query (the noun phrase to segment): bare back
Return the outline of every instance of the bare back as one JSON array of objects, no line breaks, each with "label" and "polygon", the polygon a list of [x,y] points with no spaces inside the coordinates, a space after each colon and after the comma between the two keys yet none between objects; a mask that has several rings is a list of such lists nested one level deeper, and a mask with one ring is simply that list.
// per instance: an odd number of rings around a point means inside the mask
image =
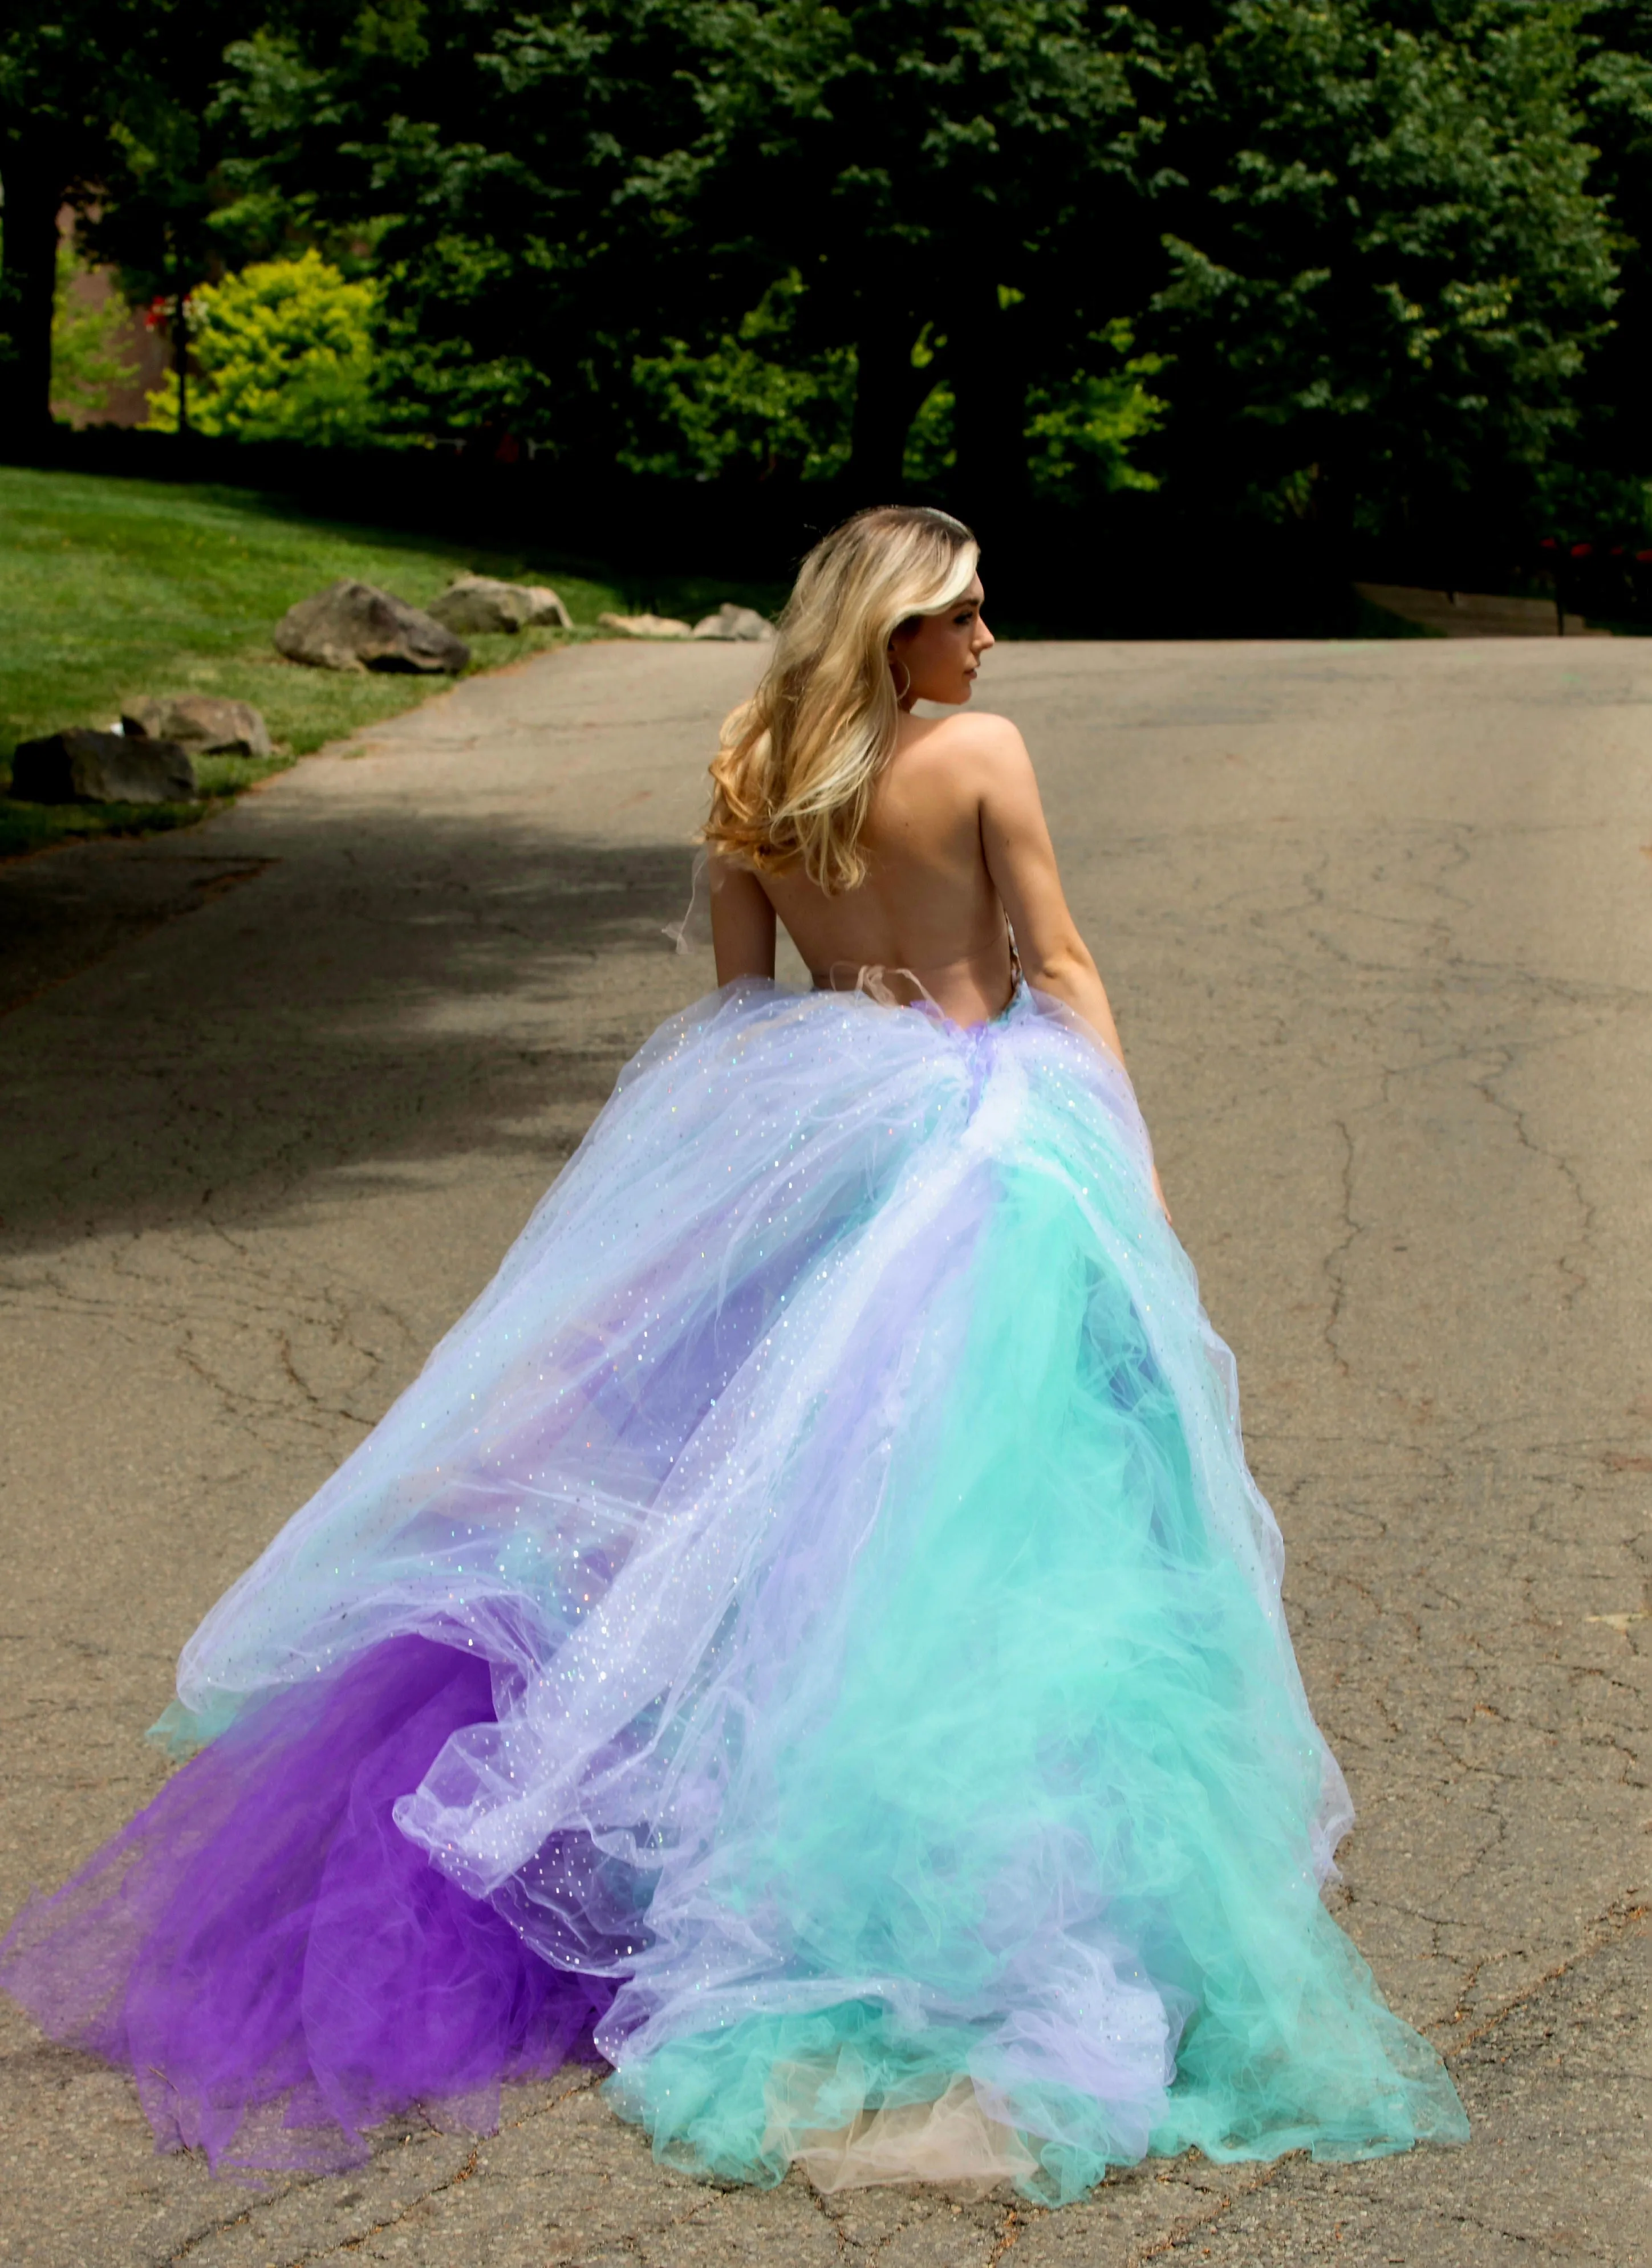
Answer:
[{"label": "bare back", "polygon": [[829,897],[800,872],[763,878],[762,886],[817,985],[826,990],[854,986],[863,968],[881,968],[898,994],[903,989],[895,972],[906,972],[955,1021],[976,1022],[1001,1012],[1012,991],[1011,960],[1005,912],[989,869],[982,838],[980,786],[970,745],[981,738],[974,718],[924,719],[903,715],[896,751],[877,784],[861,845],[870,865],[866,880],[854,891]]},{"label": "bare back", "polygon": [[935,720],[903,714],[896,747],[877,784],[862,843],[871,871],[857,888],[830,897],[798,870],[763,877],[719,857],[712,860],[712,913],[719,983],[774,975],[777,915],[822,989],[852,988],[864,968],[881,968],[899,997],[898,970],[906,972],[944,1013],[962,1025],[989,1020],[1007,1006],[1013,984],[1008,921],[1029,981],[1068,1004],[1117,1055],[1118,1038],[1095,967],[1067,909],[1030,760],[1016,727],[1003,718],[973,713]]}]

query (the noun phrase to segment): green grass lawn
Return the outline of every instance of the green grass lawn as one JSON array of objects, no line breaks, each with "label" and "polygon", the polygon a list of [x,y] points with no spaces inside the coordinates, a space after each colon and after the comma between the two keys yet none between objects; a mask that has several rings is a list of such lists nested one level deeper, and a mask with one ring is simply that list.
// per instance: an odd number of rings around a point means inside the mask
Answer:
[{"label": "green grass lawn", "polygon": [[[593,633],[600,612],[628,609],[621,585],[565,573],[553,556],[481,552],[461,544],[316,520],[281,500],[247,491],[0,468],[0,858],[77,835],[181,825],[210,805],[47,806],[14,802],[4,792],[17,741],[73,725],[109,725],[129,699],[197,690],[246,699],[262,711],[280,754],[265,762],[214,756],[195,761],[201,784],[215,799],[232,792],[330,740],[417,704],[453,681],[402,674],[343,674],[285,662],[269,643],[275,623],[290,606],[343,576],[375,584],[417,605],[427,604],[463,570],[556,585],[577,628],[470,639],[474,671]],[[727,598],[772,607],[773,593],[682,580],[650,585],[659,606],[690,615]]]}]

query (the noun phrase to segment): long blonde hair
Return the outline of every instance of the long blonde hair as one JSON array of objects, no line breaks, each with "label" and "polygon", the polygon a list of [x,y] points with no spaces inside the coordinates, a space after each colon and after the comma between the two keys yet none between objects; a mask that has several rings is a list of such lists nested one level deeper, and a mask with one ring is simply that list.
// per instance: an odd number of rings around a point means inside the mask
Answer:
[{"label": "long blonde hair", "polygon": [[829,895],[856,887],[867,870],[859,845],[876,778],[895,747],[900,710],[887,651],[895,630],[914,616],[937,614],[957,603],[975,576],[979,545],[963,523],[929,507],[890,506],[861,511],[825,537],[807,556],[780,622],[771,664],[753,696],[726,718],[712,770],[712,810],[700,836],[713,850],[762,872],[797,865]]}]

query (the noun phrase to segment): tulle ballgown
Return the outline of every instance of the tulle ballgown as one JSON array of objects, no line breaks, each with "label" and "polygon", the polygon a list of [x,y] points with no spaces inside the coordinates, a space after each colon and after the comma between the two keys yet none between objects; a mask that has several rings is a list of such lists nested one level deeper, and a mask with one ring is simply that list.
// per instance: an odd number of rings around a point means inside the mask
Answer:
[{"label": "tulle ballgown", "polygon": [[1066,1013],[1023,988],[995,1022],[966,1029],[933,1010],[746,981],[667,1022],[645,1047],[483,1294],[376,1430],[211,1612],[184,1651],[169,1731],[200,1751],[76,1880],[25,1911],[4,1947],[0,1979],[51,2033],[130,2067],[160,2141],[203,2146],[221,2169],[348,2163],[373,2123],[418,2101],[486,2124],[500,2080],[601,2056],[609,2102],[673,2163],[736,2181],[1004,2180],[1058,2204],[1148,2152],[1354,2159],[1467,2132],[1439,2057],[1392,2013],[1319,1896],[1351,1809],[1306,1702],[1280,1609],[1279,1531],[1245,1469],[1232,1361],[1201,1312],[1191,1268],[1153,1197],[1148,1143],[1125,1073]]}]

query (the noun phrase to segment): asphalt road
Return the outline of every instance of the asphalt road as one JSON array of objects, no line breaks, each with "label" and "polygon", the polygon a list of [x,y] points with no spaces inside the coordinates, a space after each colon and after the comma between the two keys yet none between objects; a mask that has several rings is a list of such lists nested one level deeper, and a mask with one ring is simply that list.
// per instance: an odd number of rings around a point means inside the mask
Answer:
[{"label": "asphalt road", "polygon": [[[501,2132],[484,2141],[409,2121],[358,2175],[250,2192],[153,2153],[128,2082],[0,2018],[0,2259],[250,2268],[324,2261],[697,2268],[733,2263],[1109,2268],[1150,2258],[1240,2264],[1642,2263],[1652,2250],[1648,2023],[1647,1506],[1652,1490],[1652,644],[1604,640],[1339,645],[1021,645],[993,655],[984,696],[1022,723],[1038,761],[1073,903],[1110,982],[1178,1226],[1239,1359],[1251,1458],[1286,1529],[1288,1605],[1309,1689],[1361,1807],[1338,1906],[1397,2007],[1448,2052],[1475,2126],[1470,2147],[1357,2166],[1150,2164],[1058,2215],[929,2191],[724,2193],[659,2169],[581,2076],[509,2094]],[[345,751],[313,759],[188,835],[65,850],[0,868],[0,1376],[5,1390],[0,1709],[0,1913],[65,1874],[154,1791],[164,1767],[143,1741],[195,1620],[387,1405],[488,1275],[638,1041],[711,977],[667,949],[712,727],[753,670],[751,650],[600,645],[478,680]]]}]

